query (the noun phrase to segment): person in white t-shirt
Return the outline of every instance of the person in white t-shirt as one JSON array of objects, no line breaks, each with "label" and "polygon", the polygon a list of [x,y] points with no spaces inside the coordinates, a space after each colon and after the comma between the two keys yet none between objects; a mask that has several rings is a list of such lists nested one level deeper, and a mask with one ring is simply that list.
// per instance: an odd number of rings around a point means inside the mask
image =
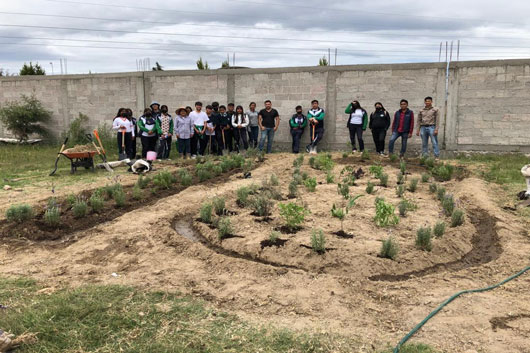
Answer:
[{"label": "person in white t-shirt", "polygon": [[[119,154],[126,153],[128,158],[133,159],[134,157],[132,145],[132,142],[135,135],[134,124],[128,118],[128,114],[126,110],[127,109],[123,109],[119,116],[114,119],[112,128],[117,131],[117,138],[118,144]],[[124,152],[123,147],[125,150]]]},{"label": "person in white t-shirt", "polygon": [[[195,111],[191,112],[189,116],[192,120],[194,127],[195,132],[191,140],[191,151],[192,159],[196,158],[198,152],[199,155],[203,156],[207,146],[208,140],[205,134],[206,132],[206,124],[209,119],[206,113],[202,111],[202,102],[195,102]],[[197,148],[199,144],[199,148]]]},{"label": "person in white t-shirt", "polygon": [[368,123],[368,116],[366,110],[361,107],[360,103],[356,100],[355,100],[347,106],[345,112],[348,116],[347,128],[348,128],[350,135],[350,140],[352,147],[352,151],[353,153],[357,152],[355,137],[357,137],[359,144],[360,152],[364,151],[363,131],[365,131],[367,127]]}]

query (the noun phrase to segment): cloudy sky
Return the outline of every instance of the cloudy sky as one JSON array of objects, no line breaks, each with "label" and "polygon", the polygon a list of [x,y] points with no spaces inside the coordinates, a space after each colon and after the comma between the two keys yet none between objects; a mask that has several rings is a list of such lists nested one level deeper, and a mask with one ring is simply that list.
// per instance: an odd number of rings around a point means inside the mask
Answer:
[{"label": "cloudy sky", "polygon": [[407,0],[318,1],[314,0],[246,0],[184,1],[154,0],[150,1],[128,0],[105,1],[100,0],[0,0],[0,68],[11,73],[17,73],[24,62],[37,62],[49,73],[61,74],[61,59],[67,59],[68,74],[138,71],[138,61],[149,62],[151,67],[158,61],[165,69],[196,69],[196,61],[200,56],[213,68],[218,68],[229,55],[231,64],[235,54],[235,65],[249,67],[313,66],[331,49],[331,64],[335,64],[335,49],[337,65],[354,64],[412,62],[431,62],[439,60],[440,41],[444,43],[441,60],[445,61],[445,41],[454,42],[453,56],[456,60],[456,42],[460,40],[460,60],[471,60],[530,57],[530,18],[524,14],[530,13],[530,1],[491,1],[447,0],[442,2]]}]

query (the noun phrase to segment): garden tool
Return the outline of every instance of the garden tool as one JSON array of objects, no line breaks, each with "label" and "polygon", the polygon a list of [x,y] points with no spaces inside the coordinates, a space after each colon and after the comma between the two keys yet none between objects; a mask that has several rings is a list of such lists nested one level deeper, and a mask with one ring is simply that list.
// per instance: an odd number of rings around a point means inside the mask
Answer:
[{"label": "garden tool", "polygon": [[227,149],[227,148],[225,140],[225,136],[224,131],[226,130],[222,129],[221,132],[222,130],[222,137],[223,145],[223,149]]},{"label": "garden tool", "polygon": [[56,161],[55,162],[55,166],[53,170],[49,175],[50,176],[54,175],[56,173],[58,166],[58,161],[61,155],[61,154],[64,150],[68,141],[68,137],[66,137],[64,143],[63,143],[59,152],[57,155]]},{"label": "garden tool", "polygon": [[109,166],[107,162],[106,153],[104,148],[101,142],[97,129],[96,129],[92,131],[97,140],[100,147],[100,149],[98,149],[98,152],[103,161],[103,165],[106,170],[112,173],[113,173],[113,169]]},{"label": "garden tool", "polygon": [[309,149],[309,153],[312,154],[317,154],[317,148],[315,144],[314,146],[315,140],[315,135],[316,125],[314,124],[312,124],[312,138]]},{"label": "garden tool", "polygon": [[121,142],[122,140],[121,147],[121,153],[119,153],[119,158],[118,158],[120,161],[128,158],[125,148],[125,129],[124,129],[120,132],[122,132],[122,137]]}]

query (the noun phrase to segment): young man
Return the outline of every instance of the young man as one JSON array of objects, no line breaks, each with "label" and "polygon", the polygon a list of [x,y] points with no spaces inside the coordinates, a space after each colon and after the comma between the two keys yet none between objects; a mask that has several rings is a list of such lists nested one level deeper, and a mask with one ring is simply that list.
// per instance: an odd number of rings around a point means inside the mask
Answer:
[{"label": "young man", "polygon": [[206,126],[205,138],[208,145],[208,150],[209,154],[211,154],[216,151],[214,151],[214,145],[216,144],[215,135],[215,125],[217,122],[217,116],[213,114],[213,109],[212,105],[207,105],[206,108],[206,112],[208,119]]},{"label": "young man", "polygon": [[267,153],[271,153],[274,135],[277,130],[279,126],[280,121],[280,117],[276,109],[272,109],[272,104],[270,100],[266,100],[264,103],[266,107],[260,111],[258,115],[258,124],[261,131],[261,135],[259,143],[259,150],[262,151],[264,147],[265,139],[267,137]]},{"label": "young man", "polygon": [[418,115],[418,129],[416,135],[419,136],[421,135],[422,143],[422,156],[426,157],[429,154],[428,147],[429,136],[432,142],[434,155],[437,160],[440,154],[438,143],[437,139],[440,115],[440,110],[432,105],[432,97],[426,97],[424,100],[425,104],[425,108],[421,109]]},{"label": "young man", "polygon": [[230,129],[230,123],[226,109],[224,105],[219,106],[219,111],[216,123],[215,124],[215,132],[217,144],[217,155],[223,155],[223,149],[225,148],[226,138],[227,131]]},{"label": "young man", "polygon": [[403,98],[400,102],[400,110],[396,111],[393,122],[392,127],[392,135],[389,142],[389,153],[393,155],[394,149],[394,143],[400,136],[402,140],[400,153],[400,157],[403,158],[406,151],[407,143],[407,139],[412,137],[413,130],[414,126],[414,114],[412,110],[408,109],[408,101]]},{"label": "young man", "polygon": [[311,102],[313,108],[308,111],[307,118],[309,122],[310,126],[310,133],[311,143],[306,146],[306,152],[310,152],[313,147],[314,149],[323,137],[324,131],[324,121],[325,113],[323,109],[319,107],[319,103],[316,99]]},{"label": "young man", "polygon": [[[204,152],[206,148],[207,142],[205,137],[206,123],[208,121],[208,117],[206,113],[202,111],[202,102],[195,102],[195,111],[191,112],[189,116],[190,116],[194,125],[194,133],[191,139],[191,158],[195,159],[197,155],[197,151],[200,155],[204,155]],[[199,151],[197,148],[197,144],[199,144]]]},{"label": "young man", "polygon": [[291,135],[293,140],[292,145],[292,152],[296,154],[299,153],[300,140],[305,128],[307,125],[307,119],[302,112],[302,108],[299,104],[295,109],[296,113],[292,116],[289,122]]},{"label": "young man", "polygon": [[258,136],[259,132],[258,119],[258,113],[256,110],[256,103],[252,101],[249,105],[249,109],[246,114],[249,118],[249,145],[255,149],[258,145]]},{"label": "young man", "polygon": [[234,130],[233,132],[234,127],[232,125],[232,118],[235,113],[235,108],[234,103],[228,103],[227,108],[228,108],[226,112],[227,115],[229,120],[229,124],[228,127],[225,131],[225,145],[228,149],[229,152],[232,152],[234,147],[233,148]]}]

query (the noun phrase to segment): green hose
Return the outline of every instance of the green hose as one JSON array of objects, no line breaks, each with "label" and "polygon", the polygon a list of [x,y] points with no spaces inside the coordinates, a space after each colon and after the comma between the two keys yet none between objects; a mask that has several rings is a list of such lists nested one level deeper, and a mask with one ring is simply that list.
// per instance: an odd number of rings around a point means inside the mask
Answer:
[{"label": "green hose", "polygon": [[401,346],[411,338],[423,325],[440,311],[444,307],[462,294],[488,291],[496,288],[520,276],[526,272],[530,270],[530,266],[529,266],[517,273],[494,285],[488,287],[476,289],[464,290],[457,293],[452,296],[446,300],[425,318],[417,325],[398,343],[393,352],[394,353],[399,353]]}]

